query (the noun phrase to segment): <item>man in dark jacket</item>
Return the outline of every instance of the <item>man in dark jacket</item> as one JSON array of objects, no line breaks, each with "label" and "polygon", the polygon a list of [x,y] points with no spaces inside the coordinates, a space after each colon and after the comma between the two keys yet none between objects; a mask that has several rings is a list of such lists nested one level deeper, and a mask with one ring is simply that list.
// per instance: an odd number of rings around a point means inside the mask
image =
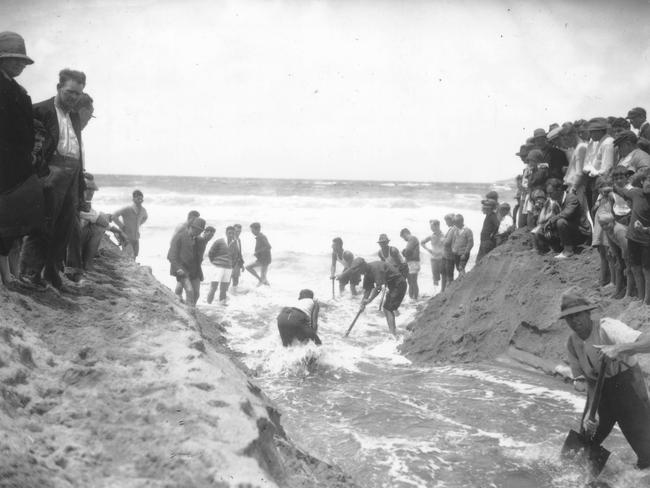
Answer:
[{"label": "man in dark jacket", "polygon": [[15,241],[26,233],[43,224],[43,201],[32,163],[32,151],[34,147],[34,126],[31,100],[28,94],[15,80],[22,72],[27,65],[34,62],[26,54],[24,39],[14,32],[0,32],[0,276],[5,285],[13,280],[10,274],[7,257]]},{"label": "man in dark jacket", "polygon": [[561,208],[560,213],[551,217],[548,222],[550,226],[556,228],[563,248],[562,252],[554,257],[562,259],[573,256],[575,247],[591,240],[591,226],[587,218],[586,209],[583,209],[578,198],[575,194],[565,191],[562,181],[552,178],[547,181],[547,193],[551,199],[559,203]]},{"label": "man in dark jacket", "polygon": [[498,202],[492,199],[482,200],[482,211],[485,215],[485,217],[480,236],[480,243],[478,253],[476,258],[477,262],[484,256],[496,247],[496,237],[499,227],[499,220],[496,214],[496,210]]},{"label": "man in dark jacket", "polygon": [[44,190],[48,231],[46,240],[36,235],[28,236],[24,244],[21,269],[31,280],[38,280],[44,267],[43,277],[55,287],[60,288],[62,283],[59,274],[77,214],[80,200],[84,192],[83,175],[81,129],[79,115],[73,110],[86,85],[85,73],[64,68],[60,73],[56,96],[34,105],[34,116],[45,126],[46,134],[43,149],[45,161],[49,168],[49,174],[44,181]]},{"label": "man in dark jacket", "polygon": [[170,262],[170,275],[176,277],[177,281],[182,284],[186,294],[187,304],[192,308],[194,308],[199,297],[200,283],[203,279],[201,264],[205,248],[205,244],[199,236],[205,230],[205,220],[199,217],[193,220],[191,224],[185,229],[175,234],[171,243],[167,258]]}]

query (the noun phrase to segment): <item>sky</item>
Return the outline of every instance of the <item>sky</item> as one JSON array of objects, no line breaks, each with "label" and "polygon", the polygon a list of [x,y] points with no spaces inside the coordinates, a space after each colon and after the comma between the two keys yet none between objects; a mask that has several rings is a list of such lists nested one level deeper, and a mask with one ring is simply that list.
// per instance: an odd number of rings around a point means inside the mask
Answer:
[{"label": "sky", "polygon": [[18,32],[25,38],[28,55],[36,61],[17,79],[37,102],[54,96],[60,68],[69,67],[87,73],[86,91],[95,99],[95,117],[84,132],[87,171],[98,173],[238,177],[490,182],[514,177],[523,167],[515,152],[535,128],[574,119],[626,114],[634,106],[650,107],[650,22],[650,4],[646,1],[537,1],[237,0],[33,0],[1,0],[0,29]]}]

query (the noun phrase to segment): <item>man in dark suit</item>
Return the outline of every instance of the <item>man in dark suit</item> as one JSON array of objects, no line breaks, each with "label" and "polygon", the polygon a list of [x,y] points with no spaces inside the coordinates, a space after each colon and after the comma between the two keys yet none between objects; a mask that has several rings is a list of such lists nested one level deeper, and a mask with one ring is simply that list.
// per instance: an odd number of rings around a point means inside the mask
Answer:
[{"label": "man in dark suit", "polygon": [[638,130],[638,147],[646,152],[650,151],[650,124],[647,120],[646,110],[641,107],[636,107],[629,110],[626,118],[628,119],[633,127]]},{"label": "man in dark suit", "polygon": [[25,90],[15,80],[33,60],[26,55],[24,40],[20,35],[12,32],[0,32],[0,277],[5,284],[12,282],[7,256],[18,238],[42,224],[43,218],[43,201],[32,163],[32,151],[34,147],[34,126],[31,99]]},{"label": "man in dark suit", "polygon": [[547,193],[551,199],[559,203],[561,208],[560,213],[551,217],[548,222],[548,225],[556,228],[564,251],[554,257],[562,259],[573,256],[575,247],[591,241],[591,226],[587,218],[586,211],[582,206],[578,198],[574,193],[566,192],[562,181],[551,177],[547,182]]},{"label": "man in dark suit", "polygon": [[75,220],[78,216],[78,206],[84,190],[82,179],[83,175],[81,125],[78,114],[74,110],[78,100],[85,88],[86,78],[84,73],[68,69],[60,71],[56,96],[34,105],[34,117],[42,123],[46,131],[43,147],[44,159],[49,169],[49,174],[44,180],[44,192],[46,203],[48,232],[45,238],[36,235],[28,236],[24,244],[21,260],[21,272],[32,280],[38,280],[43,269],[43,277],[55,287],[60,288],[62,284],[59,274]]}]

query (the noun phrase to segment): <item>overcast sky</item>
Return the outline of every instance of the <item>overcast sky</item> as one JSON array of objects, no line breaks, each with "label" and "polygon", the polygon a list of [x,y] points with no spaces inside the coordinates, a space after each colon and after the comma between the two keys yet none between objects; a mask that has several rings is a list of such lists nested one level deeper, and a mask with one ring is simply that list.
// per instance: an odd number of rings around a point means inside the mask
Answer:
[{"label": "overcast sky", "polygon": [[87,72],[87,91],[95,99],[96,117],[84,132],[88,171],[98,173],[157,174],[336,179],[364,179],[486,182],[512,177],[522,169],[514,153],[535,128],[582,117],[625,115],[631,106],[650,106],[650,10],[648,2],[470,1],[355,1],[81,0],[59,1],[1,0],[0,30],[13,30],[25,36],[28,53],[35,61],[18,80],[37,102],[54,95],[58,71],[66,66]]}]

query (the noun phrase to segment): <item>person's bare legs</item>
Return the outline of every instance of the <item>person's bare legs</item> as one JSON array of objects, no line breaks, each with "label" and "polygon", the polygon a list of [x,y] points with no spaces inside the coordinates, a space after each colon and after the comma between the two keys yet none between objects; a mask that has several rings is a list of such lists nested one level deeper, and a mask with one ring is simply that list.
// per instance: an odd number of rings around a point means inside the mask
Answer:
[{"label": "person's bare legs", "polygon": [[395,316],[394,312],[384,309],[384,312],[389,330],[394,337],[397,337],[396,330],[395,320]]},{"label": "person's bare legs", "polygon": [[181,301],[182,303],[183,301],[183,294],[184,286],[182,282],[178,281],[177,280],[176,286],[174,291]]},{"label": "person's bare legs", "polygon": [[219,286],[220,286],[219,299],[220,303],[225,303],[227,299],[227,293],[229,286],[230,282],[221,282]]},{"label": "person's bare legs", "polygon": [[643,301],[645,298],[645,280],[643,271],[640,265],[632,265],[631,268],[632,273],[636,287],[637,292],[636,296]]},{"label": "person's bare legs", "polygon": [[[214,296],[219,286],[219,282],[211,282],[210,289],[207,296],[207,303],[210,304],[213,302]],[[223,289],[223,283],[222,285],[222,291]]]},{"label": "person's bare legs", "polygon": [[644,304],[646,305],[650,305],[650,286],[648,286],[648,283],[650,283],[650,269],[645,267],[641,269],[643,274],[645,287],[644,294]]},{"label": "person's bare legs", "polygon": [[262,285],[262,280],[260,276],[256,271],[253,266],[254,265],[250,265],[245,268],[245,269],[255,277],[258,281],[258,287],[261,283]]},{"label": "person's bare legs", "polygon": [[269,285],[269,283],[267,279],[267,273],[269,265],[267,264],[261,266],[261,274],[260,278],[261,282],[265,285]]}]

